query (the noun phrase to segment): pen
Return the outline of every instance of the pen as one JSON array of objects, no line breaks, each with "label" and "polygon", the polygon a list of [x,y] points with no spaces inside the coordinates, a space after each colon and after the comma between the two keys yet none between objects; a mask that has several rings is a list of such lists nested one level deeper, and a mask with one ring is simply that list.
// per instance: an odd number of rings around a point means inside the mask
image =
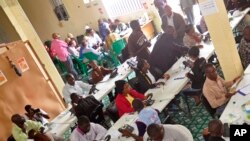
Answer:
[{"label": "pen", "polygon": [[176,77],[178,78],[174,78],[174,80],[184,79],[186,77]]}]

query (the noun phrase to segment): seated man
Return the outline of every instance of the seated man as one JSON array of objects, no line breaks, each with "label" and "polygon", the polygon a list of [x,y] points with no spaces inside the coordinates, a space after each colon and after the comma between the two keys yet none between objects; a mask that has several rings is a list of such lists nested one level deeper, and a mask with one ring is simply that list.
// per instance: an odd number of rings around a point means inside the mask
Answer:
[{"label": "seated man", "polygon": [[125,81],[123,80],[119,80],[115,82],[116,88],[115,87],[115,92],[117,95],[116,100],[115,98],[115,103],[118,110],[118,111],[120,118],[123,114],[128,113],[134,112],[134,109],[132,107],[132,101],[136,98],[138,98],[142,100],[145,100],[146,98],[143,94],[139,93],[131,88],[129,84]]},{"label": "seated man", "polygon": [[33,107],[30,105],[26,105],[25,107],[25,111],[28,113],[25,113],[25,118],[29,120],[37,121],[42,123],[42,125],[46,125],[48,122],[48,120],[46,120],[50,118],[46,112],[41,109],[38,108],[38,109],[31,108]]},{"label": "seated man", "polygon": [[179,125],[169,125],[163,124],[163,125],[152,123],[154,124],[150,124],[147,129],[147,132],[150,139],[156,141],[193,141],[193,138],[191,133],[185,126]]},{"label": "seated man", "polygon": [[116,33],[119,34],[122,32],[127,30],[128,28],[126,24],[121,22],[119,19],[115,19],[114,23],[116,27],[115,30]]},{"label": "seated man", "polygon": [[78,124],[77,129],[76,127],[70,136],[70,141],[97,141],[104,140],[106,135],[107,131],[105,128],[98,124],[92,123],[89,121],[88,117],[84,116],[80,116],[82,117],[79,117],[77,122]]},{"label": "seated man", "polygon": [[90,61],[89,65],[90,65],[92,69],[93,69],[91,73],[92,81],[95,85],[97,83],[99,82],[103,79],[105,75],[109,74],[113,71],[112,70],[105,68],[101,66],[98,66],[95,61]]},{"label": "seated man", "polygon": [[94,49],[98,49],[101,45],[102,47],[102,41],[98,34],[96,34],[94,30],[91,28],[90,28],[86,30],[86,33],[88,38],[89,46]]},{"label": "seated man", "polygon": [[158,82],[157,84],[156,80],[163,76],[166,80],[169,79],[170,76],[168,74],[164,74],[158,71],[151,67],[150,66],[146,60],[142,59],[137,59],[138,61],[137,65],[136,76],[140,85],[139,92],[144,93],[145,93],[148,89],[157,87],[159,85],[164,84],[164,82]]},{"label": "seated man", "polygon": [[193,25],[187,25],[185,29],[185,35],[183,39],[184,46],[191,48],[191,47],[196,46],[201,47],[199,48],[203,47],[201,44],[201,43],[203,36],[196,32],[195,31]]},{"label": "seated man", "polygon": [[239,54],[241,59],[242,65],[243,63],[243,68],[247,68],[247,67],[250,63],[250,26],[246,26],[243,31],[243,38],[241,40],[239,50]]},{"label": "seated man", "polygon": [[156,110],[150,107],[145,107],[143,102],[139,99],[134,99],[132,103],[134,110],[138,112],[138,120],[137,118],[136,123],[138,130],[138,135],[136,135],[125,129],[122,132],[123,135],[125,136],[132,137],[138,141],[142,141],[143,139],[143,137],[146,131],[147,126],[153,123],[157,124],[161,124],[160,117],[159,119],[158,112]]},{"label": "seated man", "polygon": [[222,136],[224,132],[224,130],[222,122],[218,119],[214,119],[208,123],[208,128],[204,129],[203,134],[203,138],[204,136],[205,141],[225,141],[222,137]]},{"label": "seated man", "polygon": [[91,95],[84,98],[83,97],[76,94],[77,93],[73,93],[70,95],[71,101],[71,103],[73,107],[76,117],[80,117],[80,116],[84,115],[88,117],[90,117],[90,115],[95,108],[100,105],[102,105],[102,103],[95,99],[95,97]]},{"label": "seated man", "polygon": [[90,52],[91,52],[96,55],[99,56],[101,56],[101,51],[100,53],[99,49],[93,49],[93,48],[89,46],[89,38],[88,37],[84,37],[84,38],[80,46],[81,48],[80,49],[80,53],[79,58],[82,59],[84,58],[84,54]]},{"label": "seated man", "polygon": [[[37,135],[46,136],[43,132],[44,131],[44,127],[41,126],[43,125],[39,122],[34,121],[30,120],[25,120],[22,116],[18,114],[14,114],[11,118],[11,120],[14,124],[13,125],[12,131],[12,135],[16,141],[27,141],[29,139],[35,139],[33,138]],[[47,139],[49,140],[47,141],[53,141],[51,140]]]},{"label": "seated man", "polygon": [[67,81],[64,87],[63,88],[62,94],[63,92],[64,99],[66,103],[70,103],[71,101],[70,96],[72,93],[76,93],[77,95],[84,96],[88,95],[90,90],[92,86],[88,84],[84,83],[81,81],[75,81],[75,79],[73,75],[71,74],[67,74],[65,77],[66,81]]},{"label": "seated man", "polygon": [[230,92],[229,89],[239,78],[240,77],[237,77],[231,81],[229,81],[225,82],[219,75],[218,77],[216,70],[212,64],[207,64],[205,65],[205,69],[206,79],[203,88],[203,93],[209,103],[212,108],[216,108],[216,113],[217,115],[221,115],[224,110],[225,106],[226,108],[227,103],[232,96],[235,95],[236,91]]}]

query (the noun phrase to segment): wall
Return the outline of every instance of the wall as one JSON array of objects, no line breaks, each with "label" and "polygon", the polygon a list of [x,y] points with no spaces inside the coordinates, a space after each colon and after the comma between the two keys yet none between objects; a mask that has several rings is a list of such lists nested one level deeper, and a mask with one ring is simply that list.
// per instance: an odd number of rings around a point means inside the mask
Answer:
[{"label": "wall", "polygon": [[[63,0],[65,6],[68,12],[70,17],[68,21],[63,21],[59,22],[55,14],[50,0],[37,0],[34,4],[33,0],[19,0],[19,2],[28,17],[35,29],[42,41],[46,40],[51,39],[51,33],[55,32],[59,32],[64,39],[68,32],[75,34],[73,35],[78,35],[83,34],[85,25],[89,25],[95,29],[98,29],[97,20],[100,18],[108,17],[107,13],[101,0],[96,0],[97,5],[91,4],[91,7],[87,8],[87,6],[83,4],[83,0]],[[118,17],[124,22],[127,22],[133,19],[140,17],[144,12],[148,12],[149,16],[153,18],[157,28],[157,31],[160,31],[160,27],[161,23],[158,13],[153,4],[153,0],[145,0],[148,6],[148,10],[142,10],[122,17]],[[99,8],[103,9],[103,14],[100,14],[98,10]]]},{"label": "wall", "polygon": [[18,40],[20,40],[20,38],[16,31],[12,25],[4,12],[2,8],[0,8],[0,43],[6,43]]}]

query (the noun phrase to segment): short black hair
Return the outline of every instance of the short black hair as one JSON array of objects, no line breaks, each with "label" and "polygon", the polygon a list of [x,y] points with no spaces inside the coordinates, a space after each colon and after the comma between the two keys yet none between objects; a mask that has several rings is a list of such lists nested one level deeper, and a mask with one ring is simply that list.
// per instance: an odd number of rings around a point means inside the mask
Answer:
[{"label": "short black hair", "polygon": [[141,99],[136,98],[136,100],[135,98],[132,102],[133,109],[136,111],[138,111],[144,108],[144,105]]},{"label": "short black hair", "polygon": [[127,82],[124,80],[119,80],[115,82],[115,87],[116,85],[115,89],[115,93],[118,94],[122,94],[123,90],[124,90],[124,86]]},{"label": "short black hair", "polygon": [[212,65],[214,64],[208,63],[207,63],[204,68],[206,73],[208,69],[215,66]]},{"label": "short black hair", "polygon": [[140,25],[138,20],[132,20],[130,23],[130,28],[131,26],[132,30],[136,30],[141,27],[140,26]]},{"label": "short black hair", "polygon": [[160,133],[160,129],[161,129],[159,124],[154,123],[150,124],[147,128],[147,132],[149,136],[153,136],[158,133]]},{"label": "short black hair", "polygon": [[30,109],[33,107],[30,105],[26,105],[24,108],[26,112],[29,112],[29,108]]},{"label": "short black hair", "polygon": [[79,96],[75,93],[71,93],[70,96],[71,100],[72,100],[78,97]]},{"label": "short black hair", "polygon": [[74,78],[73,74],[69,73],[68,72],[65,76],[66,81],[67,80],[71,77],[73,76]]},{"label": "short black hair", "polygon": [[88,28],[87,30],[86,28],[86,33],[89,34],[90,34],[93,29],[92,28]]},{"label": "short black hair", "polygon": [[88,123],[90,123],[90,121],[88,117],[84,115],[79,117],[78,118],[78,122],[77,120],[78,125],[82,125]]},{"label": "short black hair", "polygon": [[186,25],[185,28],[185,33],[189,33],[191,30],[192,29],[194,28],[192,24],[188,24],[190,25]]},{"label": "short black hair", "polygon": [[221,132],[221,131],[223,127],[223,126],[222,122],[218,119],[215,119],[211,120],[208,124],[208,131],[211,133],[217,133]]},{"label": "short black hair", "polygon": [[194,46],[190,48],[188,52],[188,55],[194,57],[199,57],[200,51],[198,47],[196,46]]},{"label": "short black hair", "polygon": [[120,20],[119,19],[115,19],[114,22],[120,22]]}]

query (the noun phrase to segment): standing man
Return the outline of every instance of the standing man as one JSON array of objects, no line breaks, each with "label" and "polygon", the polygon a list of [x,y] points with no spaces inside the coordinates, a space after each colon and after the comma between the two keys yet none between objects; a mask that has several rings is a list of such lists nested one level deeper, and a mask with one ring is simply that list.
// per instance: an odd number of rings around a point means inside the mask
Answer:
[{"label": "standing man", "polygon": [[166,14],[164,10],[164,8],[167,3],[167,1],[165,0],[154,0],[154,4],[155,6],[158,10],[159,15],[162,21],[163,22],[166,17],[165,18]]},{"label": "standing man", "polygon": [[166,27],[167,25],[170,26],[174,27],[174,28],[176,32],[176,42],[179,44],[183,44],[183,36],[184,38],[186,24],[183,18],[180,14],[173,12],[171,7],[168,5],[167,4],[164,8],[164,9],[166,13],[166,18],[167,16],[166,20],[162,21],[162,27]]},{"label": "standing man", "polygon": [[60,39],[61,35],[57,33],[53,33],[52,36],[53,40],[51,44],[51,49],[52,53],[56,55],[61,62],[66,66],[68,72],[73,74],[75,78],[78,78],[78,74],[75,69],[74,66],[74,65],[67,49],[68,47],[67,43]]},{"label": "standing man", "polygon": [[194,21],[195,21],[194,16],[193,9],[193,5],[195,5],[196,1],[194,0],[180,0],[180,4],[182,11],[186,14],[189,24],[195,25],[193,24],[195,24]]},{"label": "standing man", "polygon": [[148,60],[149,58],[150,53],[148,49],[151,45],[150,41],[149,41],[143,33],[142,31],[139,23],[138,20],[134,20],[130,22],[130,25],[133,31],[129,37],[128,42],[128,48],[130,57],[134,57],[136,56],[143,59]]}]

